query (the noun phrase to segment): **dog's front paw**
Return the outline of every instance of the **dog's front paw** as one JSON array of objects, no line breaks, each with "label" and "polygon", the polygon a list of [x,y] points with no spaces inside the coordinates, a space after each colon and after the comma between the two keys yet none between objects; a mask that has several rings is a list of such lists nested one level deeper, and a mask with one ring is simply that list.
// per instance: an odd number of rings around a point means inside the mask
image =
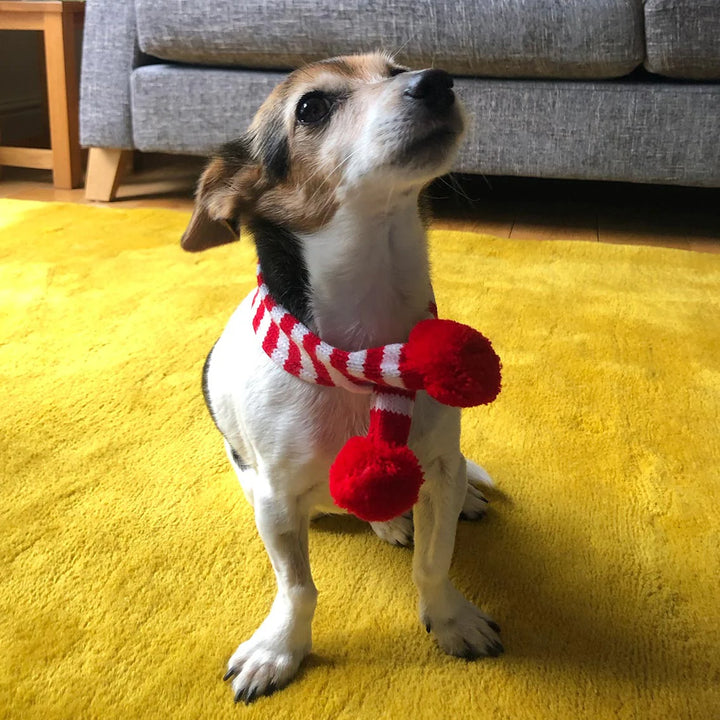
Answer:
[{"label": "dog's front paw", "polygon": [[441,649],[450,655],[471,660],[487,656],[496,657],[503,653],[504,649],[499,636],[500,628],[493,620],[452,588],[452,601],[444,603],[445,607],[421,607],[421,619],[428,631],[433,633]]},{"label": "dog's front paw", "polygon": [[236,703],[241,702],[249,703],[263,695],[269,695],[287,685],[296,675],[302,661],[310,649],[292,649],[282,640],[275,642],[270,639],[258,640],[254,637],[240,645],[228,662],[228,669],[223,679],[228,680],[232,679],[232,687]]},{"label": "dog's front paw", "polygon": [[377,536],[389,543],[397,546],[410,547],[413,543],[414,530],[412,512],[407,513],[385,522],[371,522],[370,525]]}]

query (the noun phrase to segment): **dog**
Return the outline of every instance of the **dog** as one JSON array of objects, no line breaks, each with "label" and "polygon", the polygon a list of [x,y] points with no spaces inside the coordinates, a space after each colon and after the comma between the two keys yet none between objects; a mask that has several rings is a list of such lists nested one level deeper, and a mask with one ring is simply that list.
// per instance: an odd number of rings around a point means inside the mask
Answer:
[{"label": "dog", "polygon": [[[293,72],[265,99],[244,137],[225,145],[209,163],[199,181],[193,213],[181,242],[184,249],[194,252],[238,239],[241,221],[252,230],[264,282],[275,301],[326,342],[349,351],[403,341],[426,313],[431,290],[422,191],[435,177],[449,172],[467,123],[450,76],[440,69],[408,70],[383,52],[321,60]],[[203,372],[203,389],[208,408],[224,440],[227,455],[255,512],[256,523],[277,577],[277,594],[265,620],[229,659],[225,680],[231,680],[236,701],[248,702],[288,685],[310,651],[317,592],[311,574],[308,551],[308,526],[315,511],[339,512],[328,490],[328,471],[346,440],[368,429],[369,395],[306,382],[282,370],[263,350],[253,330],[253,292],[238,307],[208,357]],[[411,514],[371,525],[380,538],[399,544],[414,544],[412,577],[418,591],[420,620],[446,654],[471,659],[502,653],[498,625],[454,588],[448,576],[459,515],[475,518],[484,512],[486,500],[479,486],[492,484],[485,470],[465,459],[460,450],[460,411],[417,393],[409,440],[426,477]]]}]

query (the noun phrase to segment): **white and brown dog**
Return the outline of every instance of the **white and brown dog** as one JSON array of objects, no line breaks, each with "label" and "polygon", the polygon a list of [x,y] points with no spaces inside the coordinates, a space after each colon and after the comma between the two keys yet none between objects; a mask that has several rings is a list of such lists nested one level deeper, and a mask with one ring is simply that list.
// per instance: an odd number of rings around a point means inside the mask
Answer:
[{"label": "white and brown dog", "polygon": [[[326,342],[348,351],[405,341],[412,327],[426,315],[430,282],[425,226],[418,198],[429,181],[449,170],[464,129],[463,111],[453,92],[452,77],[437,68],[410,72],[382,53],[318,61],[292,73],[265,101],[244,138],[226,145],[210,163],[199,182],[195,209],[181,244],[193,252],[237,238],[241,221],[251,229],[266,284],[273,298]],[[230,658],[225,680],[231,678],[236,700],[248,701],[288,684],[311,649],[311,627],[317,596],[308,557],[308,528],[312,512],[334,508],[328,489],[328,470],[347,439],[367,430],[370,396],[305,382],[283,371],[262,349],[252,328],[250,296],[238,308],[205,363],[203,388],[209,409],[224,439],[228,455],[255,513],[256,522],[276,574],[278,591],[267,618]],[[460,450],[460,412],[418,392],[409,441],[426,475],[413,515],[371,525],[380,538],[406,545],[414,538],[413,579],[418,590],[420,620],[446,653],[468,659],[502,653],[497,625],[453,586],[448,577],[459,514],[480,517],[487,503],[476,485],[491,482],[483,470],[463,457]]]}]

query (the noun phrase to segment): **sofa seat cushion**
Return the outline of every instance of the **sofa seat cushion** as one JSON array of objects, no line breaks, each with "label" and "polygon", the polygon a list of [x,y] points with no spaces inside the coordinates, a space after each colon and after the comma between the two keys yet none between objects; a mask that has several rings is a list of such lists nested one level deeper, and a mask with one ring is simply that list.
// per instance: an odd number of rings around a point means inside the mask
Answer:
[{"label": "sofa seat cushion", "polygon": [[[456,90],[474,116],[454,170],[488,174],[668,183],[720,186],[720,145],[717,140],[717,119],[720,115],[720,84],[607,81],[566,81],[458,78]],[[189,67],[157,64],[136,69],[131,77],[134,146],[143,151],[208,155],[223,143],[241,135],[267,94],[284,77],[282,73],[235,69]]]},{"label": "sofa seat cushion", "polygon": [[646,0],[645,11],[647,51],[646,68],[652,72],[676,78],[703,80],[720,80],[720,2],[716,0]]},{"label": "sofa seat cushion", "polygon": [[272,2],[265,0],[183,0],[136,0],[138,34],[141,50],[163,60],[195,64],[270,69],[290,69],[308,61],[331,56],[380,49],[396,52],[399,60],[413,67],[440,66],[457,75],[552,78],[602,78],[623,76],[643,62],[644,54],[642,0],[487,0],[471,2],[452,0],[287,0]]},{"label": "sofa seat cushion", "polygon": [[133,146],[144,152],[161,152],[197,155],[210,155],[225,142],[239,137],[246,131],[259,107],[275,86],[283,80],[287,73],[221,68],[203,68],[161,64],[152,64],[135,69],[130,79],[133,114]]},{"label": "sofa seat cushion", "polygon": [[455,168],[460,171],[485,174],[672,184],[717,187],[720,183],[720,145],[717,141],[720,112],[720,84],[710,83],[640,82],[627,79],[606,81],[474,80],[461,78],[456,81],[457,92],[473,111],[474,121],[470,127]]}]

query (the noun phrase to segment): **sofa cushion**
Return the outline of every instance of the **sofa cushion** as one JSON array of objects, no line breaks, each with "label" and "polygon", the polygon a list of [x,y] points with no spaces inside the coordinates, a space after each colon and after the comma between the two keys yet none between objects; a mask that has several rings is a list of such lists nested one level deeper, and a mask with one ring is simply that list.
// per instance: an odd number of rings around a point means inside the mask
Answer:
[{"label": "sofa cushion", "polygon": [[265,0],[183,0],[136,0],[139,43],[143,51],[164,60],[188,63],[270,69],[289,69],[314,59],[382,48],[397,53],[398,59],[413,67],[440,66],[455,74],[508,77],[597,78],[622,76],[637,66],[644,58],[643,22],[641,0],[493,0],[466,2],[451,0],[287,0],[272,2]]},{"label": "sofa cushion", "polygon": [[536,80],[468,79],[457,79],[456,90],[471,110],[474,118],[456,165],[455,170],[492,175],[511,175],[574,179],[606,180],[719,187],[720,181],[720,144],[717,140],[720,114],[720,84],[622,80],[557,82]]},{"label": "sofa cushion", "polygon": [[275,86],[285,78],[285,73],[215,68],[186,67],[162,64],[152,64],[135,69],[130,79],[133,113],[133,134],[134,146],[141,151],[208,155],[217,150],[222,143],[237,138],[245,132],[259,107]]},{"label": "sofa cushion", "polygon": [[720,2],[716,0],[645,0],[645,14],[647,49],[646,68],[653,72],[674,78],[720,80]]},{"label": "sofa cushion", "polygon": [[[456,90],[474,117],[454,169],[487,174],[633,181],[720,186],[720,145],[717,141],[717,119],[720,115],[720,84],[607,81],[552,81],[458,78]],[[133,134],[138,150],[208,154],[227,141],[240,136],[270,89],[284,77],[282,73],[232,69],[206,69],[158,64],[139,68],[132,74]]]}]

